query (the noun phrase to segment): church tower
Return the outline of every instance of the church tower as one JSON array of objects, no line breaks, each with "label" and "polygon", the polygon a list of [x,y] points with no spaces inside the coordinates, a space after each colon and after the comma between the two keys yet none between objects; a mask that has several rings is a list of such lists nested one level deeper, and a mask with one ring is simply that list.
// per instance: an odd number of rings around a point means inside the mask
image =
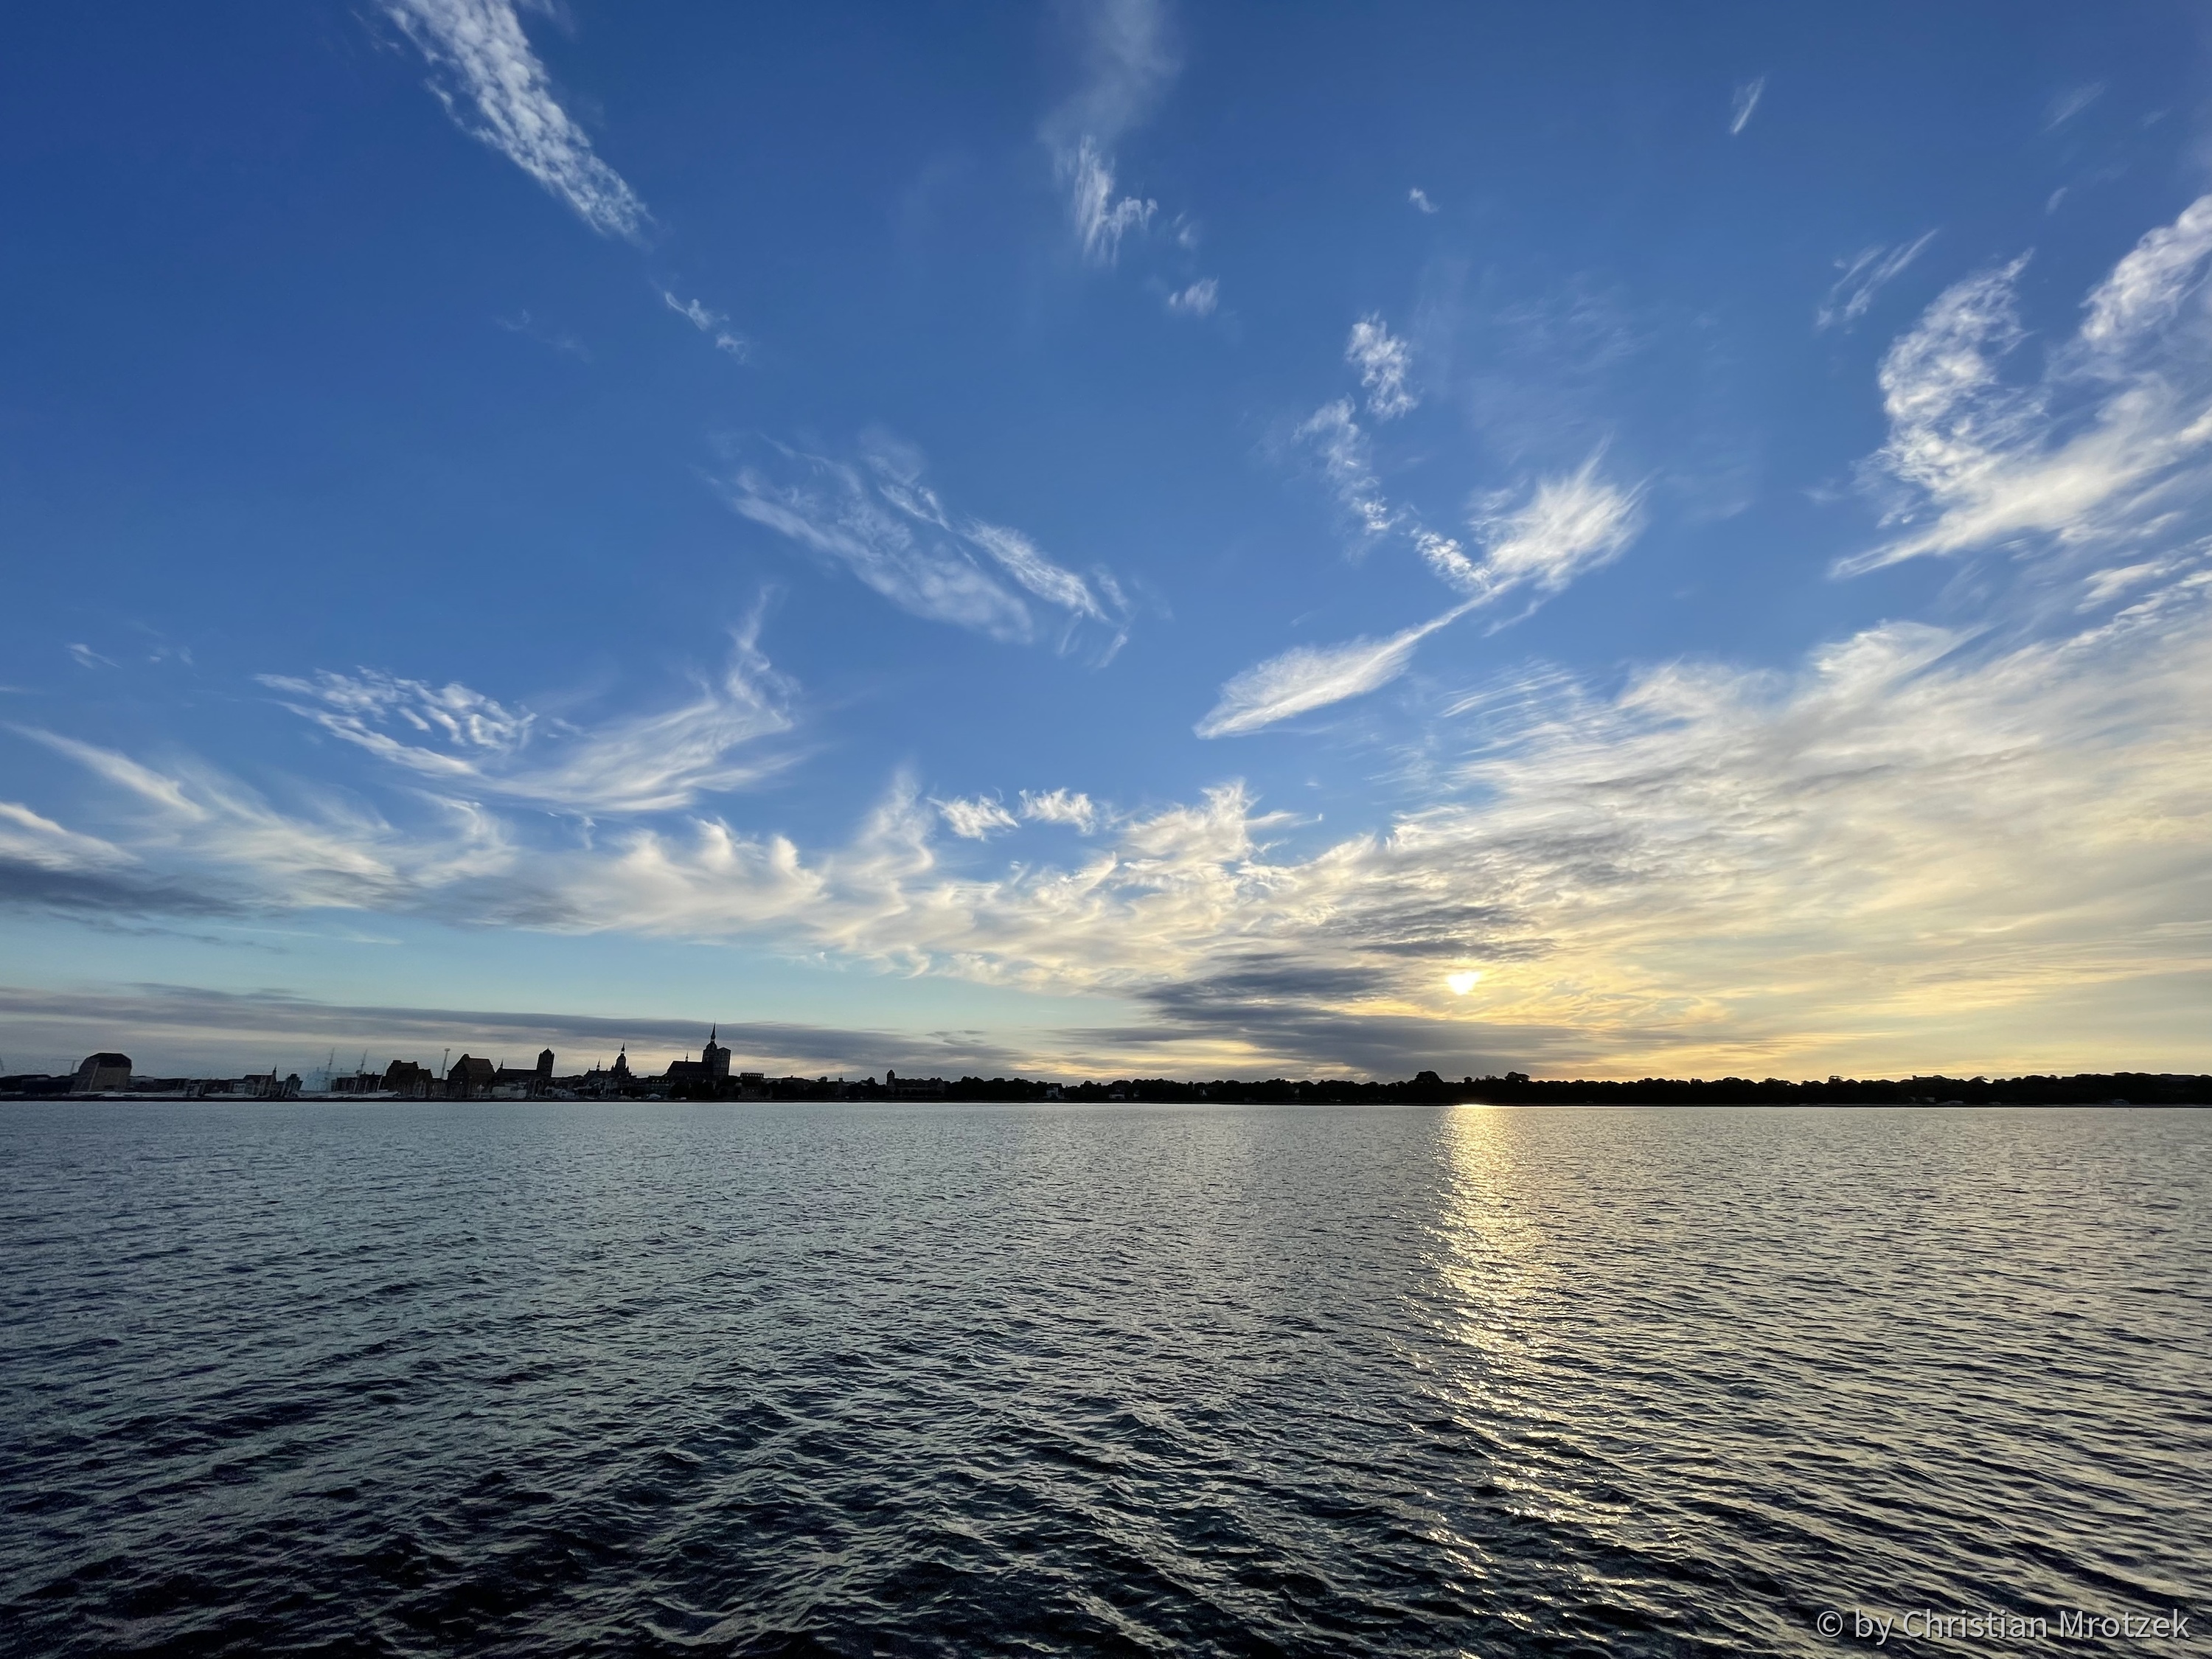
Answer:
[{"label": "church tower", "polygon": [[717,1023],[710,1030],[709,1041],[702,1052],[701,1062],[708,1077],[716,1081],[725,1080],[728,1077],[732,1054],[732,1049],[717,1042],[719,1027]]}]

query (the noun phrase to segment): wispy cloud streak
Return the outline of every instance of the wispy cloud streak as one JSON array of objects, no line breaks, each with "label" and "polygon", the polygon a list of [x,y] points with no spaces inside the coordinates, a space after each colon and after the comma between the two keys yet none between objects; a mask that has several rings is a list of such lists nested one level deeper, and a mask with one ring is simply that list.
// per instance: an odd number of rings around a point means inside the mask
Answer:
[{"label": "wispy cloud streak", "polygon": [[1638,494],[1603,479],[1595,454],[1575,472],[1540,480],[1516,507],[1511,491],[1481,501],[1470,526],[1480,552],[1471,556],[1462,542],[1429,529],[1383,500],[1347,402],[1327,407],[1300,431],[1317,441],[1340,495],[1371,536],[1403,526],[1434,574],[1466,596],[1462,605],[1382,640],[1359,639],[1341,645],[1297,647],[1243,672],[1224,685],[1217,704],[1194,728],[1205,738],[1246,733],[1381,688],[1405,673],[1420,641],[1464,616],[1520,592],[1530,602],[1520,615],[1624,552],[1643,528]]},{"label": "wispy cloud streak", "polygon": [[829,559],[904,611],[1012,641],[1030,641],[1041,630],[1032,599],[1060,613],[1059,646],[1072,649],[1079,627],[1092,625],[1109,634],[1100,657],[1110,657],[1125,638],[1130,609],[1109,572],[1097,568],[1088,579],[1055,562],[1019,531],[951,512],[922,479],[921,458],[910,447],[884,440],[869,445],[857,465],[778,448],[775,465],[743,464],[726,483],[726,498],[733,510]]},{"label": "wispy cloud streak", "polygon": [[991,799],[957,799],[932,800],[948,829],[956,836],[969,840],[983,841],[996,832],[1018,827],[1018,820],[999,802]]},{"label": "wispy cloud streak", "polygon": [[73,831],[18,803],[0,801],[0,859],[49,871],[77,871],[105,869],[135,861],[131,855],[106,840]]},{"label": "wispy cloud streak", "polygon": [[1209,277],[1199,280],[1169,295],[1166,302],[1170,311],[1179,314],[1201,318],[1212,314],[1218,303],[1218,284],[1217,279]]},{"label": "wispy cloud streak", "polygon": [[1353,406],[1350,399],[1339,399],[1322,407],[1297,429],[1297,436],[1311,443],[1320,458],[1324,473],[1334,494],[1359,526],[1364,535],[1370,538],[1388,532],[1400,519],[1385,497],[1375,472],[1369,441],[1353,416]]},{"label": "wispy cloud streak", "polygon": [[603,234],[635,239],[649,219],[645,205],[624,180],[594,153],[588,137],[556,99],[544,68],[531,48],[510,0],[384,0],[384,9],[437,71],[431,87],[462,129],[502,154]]},{"label": "wispy cloud streak", "polygon": [[2099,81],[2066,89],[2052,98],[2047,111],[2045,126],[2045,132],[2053,131],[2067,124],[2097,101],[2107,89],[2105,82]]},{"label": "wispy cloud streak", "polygon": [[1357,368],[1367,396],[1367,409],[1379,420],[1391,420],[1407,413],[1418,405],[1419,398],[1407,386],[1412,366],[1411,349],[1403,338],[1392,336],[1379,313],[1370,313],[1354,323],[1345,351],[1346,362]]},{"label": "wispy cloud streak", "polygon": [[1168,40],[1165,8],[1158,0],[1096,0],[1082,9],[1085,75],[1081,86],[1046,119],[1042,135],[1066,201],[1079,246],[1086,261],[1104,266],[1116,261],[1124,237],[1148,227],[1158,206],[1153,199],[1118,191],[1113,147],[1120,137],[1146,115],[1181,67]]},{"label": "wispy cloud streak", "polygon": [[1099,824],[1104,816],[1088,794],[1063,787],[1034,793],[1025,790],[1021,793],[1021,817],[1030,821],[1071,826],[1084,834],[1091,834]]},{"label": "wispy cloud streak", "polygon": [[1431,534],[1423,538],[1422,551],[1438,574],[1481,603],[1490,603],[1522,588],[1545,597],[1559,592],[1577,578],[1617,558],[1633,541],[1644,526],[1638,492],[1616,485],[1599,475],[1600,455],[1593,455],[1576,472],[1542,479],[1517,507],[1511,494],[1486,498],[1471,523],[1483,551],[1480,558],[1469,558],[1453,543]]},{"label": "wispy cloud streak", "polygon": [[332,735],[447,790],[529,802],[586,815],[634,814],[688,808],[702,797],[755,784],[781,769],[790,757],[759,746],[793,727],[787,705],[790,686],[757,647],[757,616],[736,639],[732,659],[719,679],[698,681],[695,697],[672,707],[583,728],[511,708],[456,682],[439,686],[364,669],[350,676],[325,671],[310,678],[262,675],[262,683],[283,695],[286,707]]},{"label": "wispy cloud streak", "polygon": [[1729,132],[1731,137],[1740,136],[1751,120],[1762,98],[1765,84],[1765,77],[1762,76],[1738,85],[1732,94]]},{"label": "wispy cloud streak", "polygon": [[1125,234],[1147,227],[1158,204],[1152,199],[1116,195],[1113,161],[1087,137],[1059,161],[1062,181],[1068,190],[1071,216],[1084,257],[1096,264],[1115,264]]},{"label": "wispy cloud streak", "polygon": [[1816,312],[1816,327],[1824,330],[1838,326],[1848,327],[1863,316],[1881,289],[1900,274],[1917,258],[1938,233],[1930,230],[1911,242],[1893,247],[1879,245],[1863,250],[1848,260],[1837,261],[1839,276]]},{"label": "wispy cloud streak", "polygon": [[681,301],[673,293],[664,290],[662,297],[667,307],[690,322],[697,330],[711,337],[715,347],[744,362],[750,358],[750,344],[744,337],[730,331],[726,316],[711,310],[697,300]]},{"label": "wispy cloud streak", "polygon": [[1838,574],[1855,574],[1905,559],[2005,545],[2071,563],[2106,562],[2112,547],[2170,542],[2176,514],[2200,508],[2212,483],[2212,349],[2204,284],[2212,254],[2212,196],[2147,235],[2087,296],[2078,333],[2047,355],[2039,374],[2008,379],[2007,363],[2027,337],[2018,313],[2017,284],[2027,257],[1954,283],[1887,352],[1879,374],[1891,436],[1864,472],[1869,484],[1890,495],[1885,523],[1905,528],[1892,540],[1838,564]]},{"label": "wispy cloud streak", "polygon": [[1194,728],[1200,738],[1211,738],[1249,733],[1294,716],[1373,691],[1403,675],[1419,641],[1463,615],[1472,605],[1466,605],[1382,640],[1362,639],[1333,646],[1297,647],[1249,668],[1224,684],[1218,704]]}]

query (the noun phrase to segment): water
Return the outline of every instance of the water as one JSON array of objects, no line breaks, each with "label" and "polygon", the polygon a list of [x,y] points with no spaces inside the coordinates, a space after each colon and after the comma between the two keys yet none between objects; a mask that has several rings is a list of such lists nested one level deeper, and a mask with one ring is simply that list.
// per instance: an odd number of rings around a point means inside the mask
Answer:
[{"label": "water", "polygon": [[0,1643],[9,1652],[313,1654],[1836,1653],[1862,1617],[1999,1609],[2050,1619],[2049,1639],[1936,1643],[1892,1632],[1888,1651],[2060,1651],[2063,1610],[2149,1613],[2212,1602],[2211,1114],[417,1104],[37,1105],[0,1110]]}]

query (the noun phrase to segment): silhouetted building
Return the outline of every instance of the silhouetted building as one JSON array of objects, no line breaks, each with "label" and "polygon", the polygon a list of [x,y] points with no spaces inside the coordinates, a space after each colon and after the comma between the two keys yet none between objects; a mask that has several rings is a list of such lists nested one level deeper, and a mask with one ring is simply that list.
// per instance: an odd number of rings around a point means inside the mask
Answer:
[{"label": "silhouetted building", "polygon": [[88,1093],[128,1089],[131,1082],[132,1062],[129,1056],[118,1053],[103,1052],[88,1056],[81,1064],[72,1081],[72,1093]]},{"label": "silhouetted building", "polygon": [[611,1066],[604,1067],[595,1065],[582,1073],[559,1080],[561,1088],[586,1098],[605,1098],[623,1097],[637,1080],[629,1067],[625,1046]]},{"label": "silhouetted building", "polygon": [[727,1079],[731,1051],[715,1042],[718,1026],[711,1029],[709,1039],[698,1060],[681,1060],[671,1062],[661,1080],[666,1086],[713,1093]]},{"label": "silhouetted building", "polygon": [[436,1077],[431,1069],[415,1062],[395,1060],[389,1064],[383,1079],[383,1088],[391,1092],[412,1098],[428,1098]]},{"label": "silhouetted building", "polygon": [[449,1098],[478,1098],[488,1095],[494,1079],[495,1068],[491,1060],[465,1054],[451,1068],[447,1078],[447,1094]]},{"label": "silhouetted building", "polygon": [[491,1080],[491,1092],[496,1098],[540,1098],[550,1092],[553,1082],[552,1075],[556,1055],[550,1048],[541,1050],[535,1066],[529,1070],[501,1066],[496,1069]]},{"label": "silhouetted building", "polygon": [[27,1073],[0,1076],[0,1096],[24,1098],[50,1098],[70,1093],[73,1082],[72,1075]]}]

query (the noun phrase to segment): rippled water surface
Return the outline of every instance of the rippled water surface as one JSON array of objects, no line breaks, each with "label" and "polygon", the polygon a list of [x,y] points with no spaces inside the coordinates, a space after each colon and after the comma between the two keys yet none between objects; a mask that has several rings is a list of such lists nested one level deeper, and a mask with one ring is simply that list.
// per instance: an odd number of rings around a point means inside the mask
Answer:
[{"label": "rippled water surface", "polygon": [[[2198,1112],[1901,1112],[222,1103],[0,1108],[0,1645],[13,1653],[1832,1653],[1857,1646],[1856,1616],[2001,1608],[2051,1619],[2051,1638],[1943,1644],[1891,1634],[1889,1651],[2058,1650],[2060,1612],[2195,1610],[2212,1587],[2212,1115]],[[2212,1650],[2202,1618],[2186,1641],[2118,1644],[2143,1652]]]}]

